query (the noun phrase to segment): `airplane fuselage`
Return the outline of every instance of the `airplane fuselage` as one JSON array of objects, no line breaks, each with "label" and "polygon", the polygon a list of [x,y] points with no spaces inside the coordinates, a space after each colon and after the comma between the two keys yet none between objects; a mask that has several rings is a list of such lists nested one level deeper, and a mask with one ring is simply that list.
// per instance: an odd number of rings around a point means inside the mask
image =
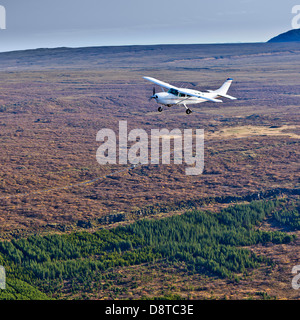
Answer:
[{"label": "airplane fuselage", "polygon": [[[174,89],[171,89],[167,92],[162,92],[156,93],[153,97],[159,105],[160,104],[168,106],[183,104],[187,105],[194,104],[198,104],[204,102],[208,101],[207,100],[191,96],[187,94],[183,94]],[[195,95],[200,95],[204,97],[213,98],[219,97],[217,96],[219,95],[212,93],[204,93],[194,90],[189,89],[185,89],[186,92]]]}]

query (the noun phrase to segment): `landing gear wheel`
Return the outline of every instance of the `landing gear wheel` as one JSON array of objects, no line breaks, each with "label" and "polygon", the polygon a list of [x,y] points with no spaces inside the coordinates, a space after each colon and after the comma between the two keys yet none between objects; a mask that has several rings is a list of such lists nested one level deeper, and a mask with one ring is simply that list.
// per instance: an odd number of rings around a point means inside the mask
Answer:
[{"label": "landing gear wheel", "polygon": [[189,114],[193,113],[192,112],[190,109],[186,109],[186,113]]},{"label": "landing gear wheel", "polygon": [[160,106],[158,109],[158,112],[162,112],[163,110],[164,109]]}]

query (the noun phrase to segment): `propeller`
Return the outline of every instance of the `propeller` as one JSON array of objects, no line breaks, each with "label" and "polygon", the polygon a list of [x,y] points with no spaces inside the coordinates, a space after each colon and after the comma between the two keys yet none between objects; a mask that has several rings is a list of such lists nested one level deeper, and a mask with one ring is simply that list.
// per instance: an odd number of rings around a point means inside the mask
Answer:
[{"label": "propeller", "polygon": [[153,92],[152,92],[153,94],[149,99],[150,102],[152,99],[157,99],[158,98],[155,91],[155,87],[153,87]]}]

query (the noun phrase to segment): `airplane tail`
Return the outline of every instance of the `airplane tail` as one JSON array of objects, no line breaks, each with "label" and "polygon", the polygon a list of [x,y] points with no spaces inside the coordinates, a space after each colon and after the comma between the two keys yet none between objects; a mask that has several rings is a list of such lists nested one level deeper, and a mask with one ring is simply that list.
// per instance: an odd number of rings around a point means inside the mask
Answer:
[{"label": "airplane tail", "polygon": [[229,95],[227,95],[227,93],[231,85],[233,80],[232,78],[228,78],[220,88],[215,91],[219,96],[227,98],[233,100],[235,100],[238,99]]}]

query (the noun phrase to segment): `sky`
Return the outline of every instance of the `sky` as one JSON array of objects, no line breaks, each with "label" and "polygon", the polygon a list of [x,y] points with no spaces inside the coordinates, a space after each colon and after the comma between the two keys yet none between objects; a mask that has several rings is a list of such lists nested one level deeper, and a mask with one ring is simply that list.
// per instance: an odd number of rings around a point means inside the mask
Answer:
[{"label": "sky", "polygon": [[[300,0],[156,0],[39,0],[0,0],[0,5],[5,8],[6,16],[6,29],[0,29],[0,52],[7,51],[40,48],[126,45],[165,44],[222,43],[255,42],[264,42],[278,34],[292,29],[291,20],[296,15],[291,13],[293,6],[300,4]],[[0,27],[3,22],[3,16],[0,11]]]}]

